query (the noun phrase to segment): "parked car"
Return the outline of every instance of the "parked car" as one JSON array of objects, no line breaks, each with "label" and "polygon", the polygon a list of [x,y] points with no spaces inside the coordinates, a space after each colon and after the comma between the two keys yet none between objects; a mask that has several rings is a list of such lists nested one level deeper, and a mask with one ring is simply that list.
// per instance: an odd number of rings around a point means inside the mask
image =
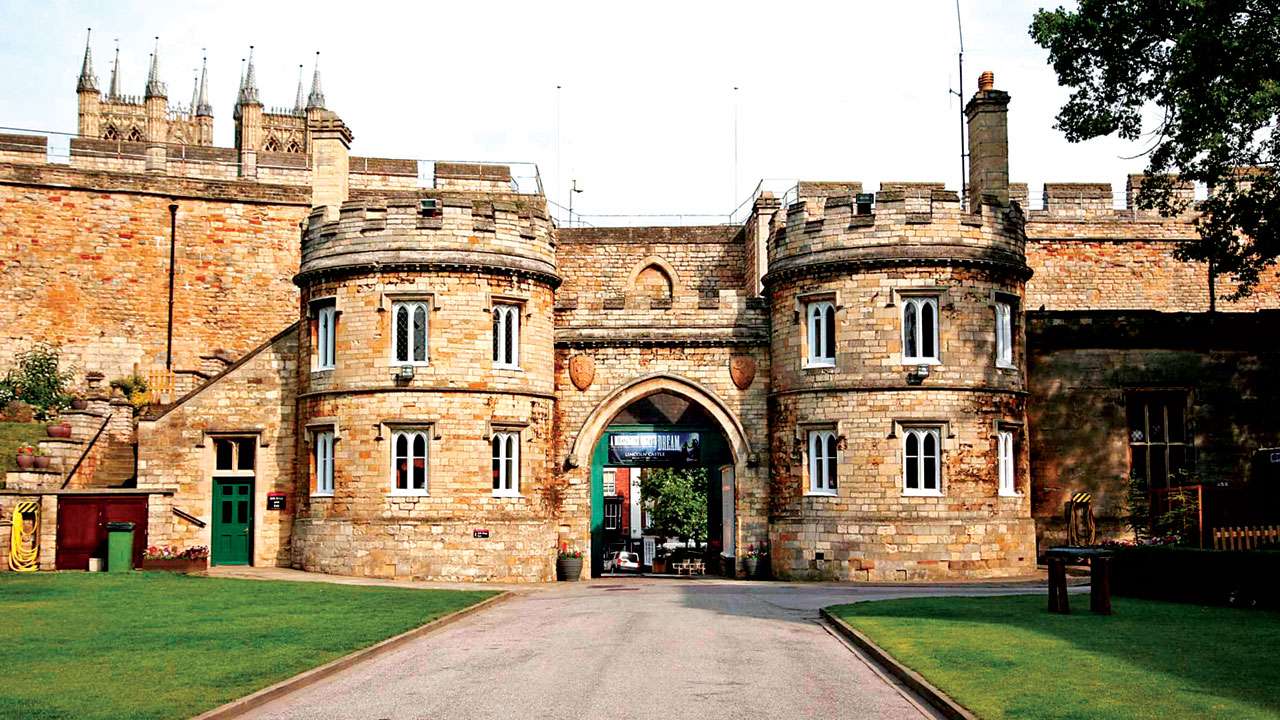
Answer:
[{"label": "parked car", "polygon": [[607,553],[604,562],[604,572],[622,572],[626,571],[635,572],[640,572],[640,560],[638,554],[633,552],[619,551]]}]

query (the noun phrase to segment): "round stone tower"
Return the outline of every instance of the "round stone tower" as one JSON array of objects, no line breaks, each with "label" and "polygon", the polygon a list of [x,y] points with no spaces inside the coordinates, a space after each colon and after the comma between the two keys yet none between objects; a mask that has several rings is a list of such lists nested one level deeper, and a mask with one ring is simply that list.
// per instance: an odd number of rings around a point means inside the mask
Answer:
[{"label": "round stone tower", "polygon": [[308,570],[358,575],[492,581],[547,580],[554,576],[555,529],[540,491],[551,471],[550,441],[553,404],[553,292],[558,283],[551,227],[542,197],[478,187],[415,192],[343,203],[339,210],[316,208],[304,229],[301,266],[295,281],[301,290],[298,420],[300,442],[297,510],[293,538],[294,563]]},{"label": "round stone tower", "polygon": [[1025,414],[1026,361],[1021,312],[1024,284],[1030,275],[1024,256],[1023,216],[1017,205],[996,197],[981,199],[972,213],[939,184],[885,184],[873,198],[847,186],[800,185],[800,195],[775,222],[769,244],[769,273],[765,279],[772,313],[772,563],[782,576],[880,581],[1017,575],[1034,570],[1035,534],[1030,512]]}]

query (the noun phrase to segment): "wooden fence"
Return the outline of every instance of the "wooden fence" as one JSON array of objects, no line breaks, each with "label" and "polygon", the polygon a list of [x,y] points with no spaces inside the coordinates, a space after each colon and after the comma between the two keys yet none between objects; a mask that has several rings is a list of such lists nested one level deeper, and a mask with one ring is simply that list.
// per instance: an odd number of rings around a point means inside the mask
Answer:
[{"label": "wooden fence", "polygon": [[1215,550],[1252,550],[1262,545],[1273,543],[1280,543],[1280,525],[1254,527],[1228,527],[1213,529],[1213,546]]},{"label": "wooden fence", "polygon": [[147,370],[144,376],[147,383],[148,402],[155,404],[166,404],[172,402],[175,398],[175,377],[173,371],[163,368],[153,368]]}]

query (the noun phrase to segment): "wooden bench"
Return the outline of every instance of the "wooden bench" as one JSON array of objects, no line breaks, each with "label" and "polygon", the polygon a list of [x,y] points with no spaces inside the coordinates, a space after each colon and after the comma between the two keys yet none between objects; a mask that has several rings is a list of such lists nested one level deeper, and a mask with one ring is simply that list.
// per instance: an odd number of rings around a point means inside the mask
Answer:
[{"label": "wooden bench", "polygon": [[1213,546],[1215,550],[1253,550],[1262,545],[1274,543],[1280,543],[1280,526],[1260,526],[1256,527],[1230,527],[1213,529]]},{"label": "wooden bench", "polygon": [[1052,613],[1070,614],[1066,580],[1066,565],[1089,565],[1091,589],[1090,596],[1090,610],[1097,614],[1112,615],[1110,584],[1113,552],[1107,549],[1087,547],[1059,547],[1049,549],[1046,553],[1048,568],[1048,610]]}]

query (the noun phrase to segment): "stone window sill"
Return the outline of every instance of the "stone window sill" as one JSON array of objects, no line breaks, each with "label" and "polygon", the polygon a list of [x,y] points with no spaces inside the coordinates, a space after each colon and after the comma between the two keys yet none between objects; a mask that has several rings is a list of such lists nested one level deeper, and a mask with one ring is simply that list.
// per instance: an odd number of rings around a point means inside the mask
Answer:
[{"label": "stone window sill", "polygon": [[835,369],[836,365],[834,361],[827,362],[807,361],[801,365],[803,370],[828,369]]},{"label": "stone window sill", "polygon": [[496,492],[491,495],[495,499],[524,499],[525,496],[517,492]]},{"label": "stone window sill", "polygon": [[815,491],[811,490],[804,493],[804,497],[827,498],[834,498],[838,497],[838,493],[834,491]]},{"label": "stone window sill", "polygon": [[429,493],[425,490],[393,490],[387,494],[391,497],[408,498],[429,497]]},{"label": "stone window sill", "polygon": [[330,492],[315,492],[311,493],[311,499],[331,499],[334,497],[334,493]]},{"label": "stone window sill", "polygon": [[903,496],[910,497],[943,497],[943,493],[939,490],[903,490]]},{"label": "stone window sill", "polygon": [[935,358],[904,358],[901,364],[905,366],[925,365],[936,366],[942,365],[941,359]]}]

